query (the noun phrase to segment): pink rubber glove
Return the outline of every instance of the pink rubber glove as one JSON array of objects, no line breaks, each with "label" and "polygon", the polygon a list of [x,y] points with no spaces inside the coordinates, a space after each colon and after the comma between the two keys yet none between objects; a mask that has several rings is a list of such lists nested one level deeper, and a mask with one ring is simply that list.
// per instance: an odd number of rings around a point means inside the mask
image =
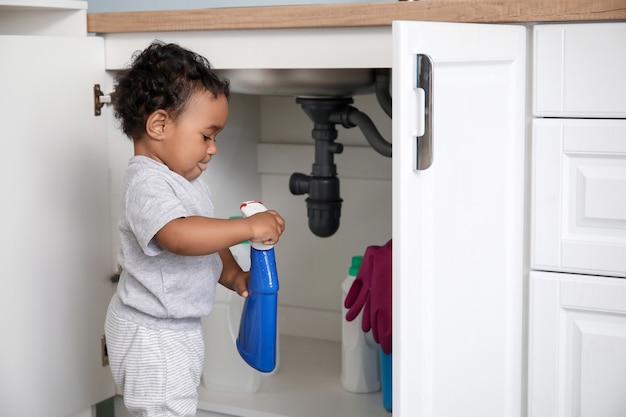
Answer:
[{"label": "pink rubber glove", "polygon": [[362,324],[363,331],[370,330],[370,288],[371,282],[373,261],[375,252],[380,248],[377,246],[369,246],[366,250],[360,267],[356,277],[344,301],[344,305],[348,310],[346,314],[346,320],[351,321],[355,319],[363,309]]},{"label": "pink rubber glove", "polygon": [[382,351],[386,354],[390,354],[392,350],[392,242],[390,239],[386,244],[379,249],[373,259],[370,298],[370,321],[374,340],[381,345]]}]

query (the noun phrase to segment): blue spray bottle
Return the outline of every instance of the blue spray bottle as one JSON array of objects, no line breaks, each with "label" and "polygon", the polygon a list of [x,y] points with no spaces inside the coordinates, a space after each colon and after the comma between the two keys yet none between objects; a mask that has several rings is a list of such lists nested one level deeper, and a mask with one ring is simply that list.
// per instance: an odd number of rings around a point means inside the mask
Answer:
[{"label": "blue spray bottle", "polygon": [[[248,296],[245,300],[236,344],[241,357],[252,367],[262,372],[271,372],[276,365],[277,331],[277,294],[279,286],[276,268],[274,249],[272,245],[266,245],[252,241],[250,251],[251,262],[250,267],[250,279],[248,287]],[[268,210],[262,203],[253,201],[243,202],[240,208],[244,217],[248,217],[256,213]]]}]

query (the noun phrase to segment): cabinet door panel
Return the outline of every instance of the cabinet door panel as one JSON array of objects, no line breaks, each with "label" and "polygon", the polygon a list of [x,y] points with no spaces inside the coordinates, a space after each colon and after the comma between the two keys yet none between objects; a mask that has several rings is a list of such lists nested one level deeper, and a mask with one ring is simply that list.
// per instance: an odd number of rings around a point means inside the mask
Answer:
[{"label": "cabinet door panel", "polygon": [[538,119],[533,121],[533,144],[532,263],[534,269],[578,272],[603,275],[626,276],[626,120],[562,120]]},{"label": "cabinet door panel", "polygon": [[113,395],[115,391],[108,367],[102,367],[100,347],[105,309],[112,293],[109,217],[108,164],[104,117],[95,118],[93,108],[93,85],[104,81],[103,43],[99,38],[71,37],[0,36],[0,75],[0,108],[3,124],[3,137],[0,142],[2,203],[3,209],[0,224],[3,241],[2,259],[3,289],[0,293],[0,326],[2,333],[0,354],[0,415],[16,417],[48,416],[67,417]]},{"label": "cabinet door panel", "polygon": [[[521,414],[522,346],[523,234],[524,178],[525,27],[518,26],[474,25],[415,22],[394,22],[393,113],[393,269],[394,333],[393,360],[394,412],[401,416],[422,417],[472,416],[513,417]],[[434,159],[429,169],[415,171],[416,139],[424,130],[423,92],[416,87],[416,54],[427,54],[433,59]]]},{"label": "cabinet door panel", "polygon": [[626,382],[626,281],[622,279],[539,272],[531,271],[529,362],[529,417],[620,416],[626,415],[626,399],[623,394],[623,387]]}]

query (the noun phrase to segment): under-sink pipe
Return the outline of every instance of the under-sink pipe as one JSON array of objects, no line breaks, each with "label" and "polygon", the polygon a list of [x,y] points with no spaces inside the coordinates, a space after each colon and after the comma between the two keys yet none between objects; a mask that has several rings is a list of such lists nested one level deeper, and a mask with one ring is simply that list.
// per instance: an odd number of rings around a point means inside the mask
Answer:
[{"label": "under-sink pipe", "polygon": [[310,175],[295,173],[290,177],[289,186],[291,193],[295,195],[308,194],[306,202],[310,230],[319,237],[329,237],[337,231],[340,223],[342,200],[340,196],[340,186],[334,159],[334,154],[340,154],[343,150],[343,145],[335,141],[338,135],[335,123],[330,120],[332,113],[336,113],[354,101],[350,98],[333,98],[327,99],[305,98],[297,98],[297,102],[313,122],[312,136],[315,141],[315,158]]},{"label": "under-sink pipe", "polygon": [[379,104],[386,114],[391,118],[392,116],[392,99],[390,91],[391,70],[386,68],[379,68],[375,70],[375,93]]},{"label": "under-sink pipe", "polygon": [[[339,190],[339,182],[333,155],[343,152],[343,145],[335,142],[338,134],[335,125],[340,124],[347,129],[358,126],[373,149],[385,157],[392,157],[392,144],[382,136],[371,119],[366,114],[351,106],[353,98],[312,98],[298,97],[296,101],[314,123],[312,134],[315,144],[315,158],[311,174],[295,173],[290,177],[289,186],[291,193],[295,195],[308,194],[306,201],[310,230],[319,237],[329,237],[337,231],[340,222],[342,201]],[[376,69],[375,74],[375,91],[379,104],[388,116],[392,118],[392,99],[389,92],[390,82],[390,69]]]},{"label": "under-sink pipe", "polygon": [[388,157],[392,157],[392,144],[386,140],[380,133],[370,118],[366,114],[351,106],[346,106],[340,110],[342,111],[332,113],[328,119],[334,123],[340,124],[346,128],[350,128],[358,126],[373,149],[382,155]]}]

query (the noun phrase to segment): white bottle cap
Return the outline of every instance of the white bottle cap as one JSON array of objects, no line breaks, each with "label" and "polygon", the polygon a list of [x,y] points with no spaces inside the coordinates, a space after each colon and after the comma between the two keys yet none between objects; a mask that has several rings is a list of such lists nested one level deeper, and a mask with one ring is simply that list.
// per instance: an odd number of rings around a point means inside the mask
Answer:
[{"label": "white bottle cap", "polygon": [[[267,211],[267,209],[262,202],[258,201],[246,201],[241,204],[240,207],[241,212],[244,217],[249,217],[255,214],[262,212]],[[258,250],[268,250],[273,248],[273,245],[268,245],[258,242],[251,242],[251,247]]]}]

